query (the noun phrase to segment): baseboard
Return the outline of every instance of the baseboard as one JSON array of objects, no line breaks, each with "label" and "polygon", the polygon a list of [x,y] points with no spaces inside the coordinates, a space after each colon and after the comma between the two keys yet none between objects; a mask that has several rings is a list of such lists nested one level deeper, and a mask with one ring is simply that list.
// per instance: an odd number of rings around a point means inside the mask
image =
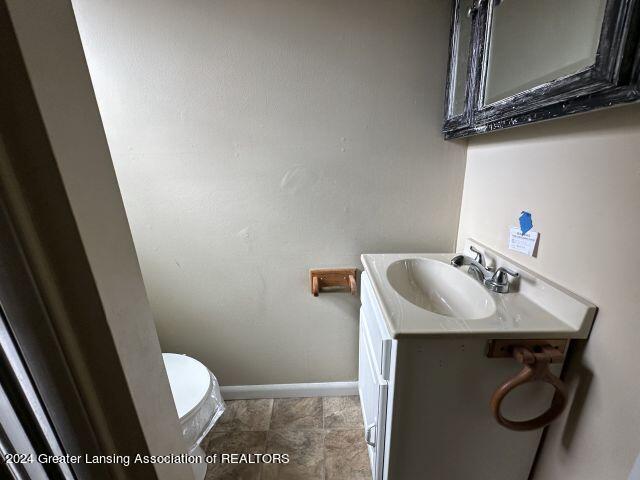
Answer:
[{"label": "baseboard", "polygon": [[226,400],[246,399],[273,398],[310,397],[337,396],[349,396],[358,395],[358,383],[355,381],[351,382],[334,382],[312,383],[284,384],[255,385],[221,386],[222,397]]}]

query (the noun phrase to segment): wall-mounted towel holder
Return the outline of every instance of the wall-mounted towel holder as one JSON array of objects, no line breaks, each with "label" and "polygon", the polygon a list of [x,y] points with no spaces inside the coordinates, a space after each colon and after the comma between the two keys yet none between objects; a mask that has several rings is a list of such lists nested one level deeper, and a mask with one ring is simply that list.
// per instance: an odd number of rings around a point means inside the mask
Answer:
[{"label": "wall-mounted towel holder", "polygon": [[335,287],[346,288],[354,296],[358,294],[357,285],[357,268],[344,268],[340,269],[310,269],[310,285],[312,295],[317,297],[322,289]]},{"label": "wall-mounted towel holder", "polygon": [[[503,358],[511,356],[519,363],[524,367],[518,374],[501,385],[494,393],[491,399],[491,409],[494,417],[499,424],[508,429],[519,431],[527,431],[542,428],[555,420],[563,411],[567,402],[567,389],[565,384],[549,370],[549,364],[563,361],[569,340],[510,340],[504,339],[491,341],[486,355],[491,358]],[[540,415],[532,419],[523,421],[515,421],[505,418],[501,412],[501,404],[505,397],[513,390],[523,384],[536,381],[550,384],[555,390],[549,409]]]}]

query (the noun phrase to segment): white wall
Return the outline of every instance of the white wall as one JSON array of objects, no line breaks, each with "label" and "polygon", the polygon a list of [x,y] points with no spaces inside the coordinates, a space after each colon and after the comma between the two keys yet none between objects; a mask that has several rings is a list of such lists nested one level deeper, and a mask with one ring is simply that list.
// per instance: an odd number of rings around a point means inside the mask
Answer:
[{"label": "white wall", "polygon": [[308,268],[359,265],[359,253],[378,251],[451,251],[455,244],[464,166],[465,144],[444,142],[440,133],[448,44],[450,4],[441,0],[419,1],[348,0],[318,1],[139,1],[73,0],[74,7],[163,350],[190,354],[205,362],[226,385],[352,380],[356,378],[358,301],[344,294],[322,295],[315,300],[309,293]]},{"label": "white wall", "polygon": [[[535,480],[576,479],[589,480],[626,479],[640,447],[640,381],[637,373],[640,362],[640,291],[638,247],[640,240],[640,106],[630,106],[474,138],[469,144],[458,242],[471,236],[592,301],[599,310],[590,338],[572,354],[567,374],[573,397],[570,410],[550,427],[535,476]],[[521,209],[533,212],[534,229],[541,232],[537,259],[506,250],[508,228],[515,224]]]}]

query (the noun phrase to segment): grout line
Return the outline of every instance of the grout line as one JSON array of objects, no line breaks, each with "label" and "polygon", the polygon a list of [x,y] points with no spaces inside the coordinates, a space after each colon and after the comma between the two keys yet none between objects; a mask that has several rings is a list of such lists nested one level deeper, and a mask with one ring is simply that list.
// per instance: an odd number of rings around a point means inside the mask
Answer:
[{"label": "grout line", "polygon": [[275,399],[271,399],[271,410],[269,414],[269,419],[267,429],[267,431],[271,430],[272,420],[273,422],[273,416],[275,408]]},{"label": "grout line", "polygon": [[325,397],[321,397],[321,404],[322,426],[322,476],[321,474],[323,480],[326,480],[326,457],[325,440],[326,436],[325,421],[325,413],[324,409],[325,405]]},{"label": "grout line", "polygon": [[[322,480],[326,480],[327,471],[326,470],[326,431],[323,427],[322,435]],[[323,410],[323,415],[324,415],[324,411]],[[323,426],[324,426],[324,421],[323,422]],[[324,420],[324,416],[323,417]]]}]

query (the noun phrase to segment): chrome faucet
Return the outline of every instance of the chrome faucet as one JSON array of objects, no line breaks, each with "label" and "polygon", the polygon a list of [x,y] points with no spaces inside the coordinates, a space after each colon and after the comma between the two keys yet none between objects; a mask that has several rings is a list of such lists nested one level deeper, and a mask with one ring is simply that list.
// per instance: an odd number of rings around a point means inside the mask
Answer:
[{"label": "chrome faucet", "polygon": [[507,277],[511,276],[516,279],[520,274],[512,270],[505,267],[500,267],[494,271],[491,267],[487,267],[485,259],[483,254],[472,245],[470,248],[475,255],[475,259],[461,254],[454,257],[451,261],[451,265],[457,268],[468,264],[468,273],[485,286],[488,290],[498,293],[508,293],[510,285]]}]

